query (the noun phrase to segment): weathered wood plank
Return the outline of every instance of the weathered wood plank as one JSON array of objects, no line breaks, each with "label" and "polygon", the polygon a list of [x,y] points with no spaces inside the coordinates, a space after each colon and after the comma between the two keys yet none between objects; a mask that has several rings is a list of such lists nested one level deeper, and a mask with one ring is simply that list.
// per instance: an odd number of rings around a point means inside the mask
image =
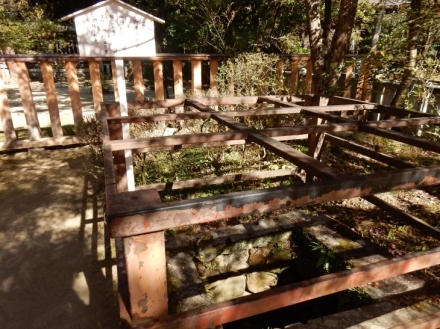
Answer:
[{"label": "weathered wood plank", "polygon": [[348,65],[346,68],[345,82],[345,86],[344,97],[345,97],[349,98],[351,95],[352,82],[353,74],[353,65]]},{"label": "weathered wood plank", "polygon": [[12,118],[7,94],[4,79],[0,70],[0,115],[2,123],[3,131],[5,135],[5,139],[6,143],[9,143],[16,140],[17,138]]},{"label": "weathered wood plank", "polygon": [[73,114],[74,122],[75,126],[78,126],[81,122],[83,120],[80,93],[76,67],[76,63],[72,61],[66,61],[65,63],[66,75]]},{"label": "weathered wood plank", "polygon": [[92,91],[94,107],[95,113],[100,112],[100,105],[103,101],[103,95],[101,79],[100,72],[99,63],[95,61],[89,61],[89,68],[92,87]]},{"label": "weathered wood plank", "polygon": [[19,85],[19,89],[21,98],[28,131],[29,139],[32,140],[36,140],[40,139],[41,135],[41,131],[36,110],[33,98],[30,82],[29,74],[25,62],[17,62],[15,66],[16,72],[16,76],[18,80]]},{"label": "weathered wood plank", "polygon": [[63,137],[63,133],[60,120],[59,109],[54,78],[52,64],[49,62],[40,62],[40,64],[45,92],[49,115],[50,117],[52,134],[54,138],[59,138]]}]

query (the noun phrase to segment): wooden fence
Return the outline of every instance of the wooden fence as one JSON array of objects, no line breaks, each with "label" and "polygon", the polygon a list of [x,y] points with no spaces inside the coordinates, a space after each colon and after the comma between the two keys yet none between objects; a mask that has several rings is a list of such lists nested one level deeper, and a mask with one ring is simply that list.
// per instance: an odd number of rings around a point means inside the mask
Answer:
[{"label": "wooden fence", "polygon": [[[103,62],[109,63],[114,68],[114,58],[92,57],[81,57],[77,55],[0,55],[0,62],[6,63],[18,83],[18,91],[20,96],[27,128],[27,136],[18,138],[8,98],[8,90],[0,70],[0,115],[2,123],[0,127],[4,133],[4,141],[0,141],[0,150],[7,150],[25,148],[55,146],[79,143],[74,136],[65,136],[61,125],[59,103],[55,81],[60,80],[65,80],[68,87],[71,109],[75,126],[79,124],[83,117],[83,104],[84,100],[81,96],[78,75],[81,66],[88,66],[94,109],[98,112],[103,98],[103,84],[101,78],[102,74]],[[131,62],[132,70],[132,82],[136,101],[143,101],[145,97],[145,90],[143,72],[143,62],[149,62],[152,69],[155,99],[160,100],[165,99],[166,93],[164,82],[164,62],[172,62],[172,86],[174,95],[184,94],[184,80],[191,81],[190,91],[193,95],[202,90],[202,76],[209,76],[209,89],[215,90],[219,61],[228,58],[224,55],[212,54],[158,54],[154,57],[142,58],[124,58],[126,63]],[[306,73],[303,79],[302,94],[312,93],[312,67],[310,57],[306,55],[287,55],[277,62],[276,75],[288,77],[279,81],[286,80],[290,94],[296,94],[301,70],[305,66]],[[28,68],[31,64],[35,67],[43,81],[48,114],[50,118],[50,126],[49,137],[43,137],[39,119],[32,94],[30,73]],[[366,100],[368,88],[367,79],[363,79],[357,89],[356,98]],[[183,64],[186,62],[190,63],[191,76],[186,79],[183,76]],[[345,79],[347,85],[352,80],[353,66],[347,66]],[[119,98],[115,76],[113,74],[114,101],[118,102]],[[344,97],[349,97],[351,89],[347,87]],[[209,72],[202,72],[202,67],[209,67]],[[202,65],[203,61],[209,65]]]}]

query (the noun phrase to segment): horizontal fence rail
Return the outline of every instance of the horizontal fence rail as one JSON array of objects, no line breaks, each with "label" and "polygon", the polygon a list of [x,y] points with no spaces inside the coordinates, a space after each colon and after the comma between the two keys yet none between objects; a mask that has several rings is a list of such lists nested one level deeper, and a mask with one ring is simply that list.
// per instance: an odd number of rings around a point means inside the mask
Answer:
[{"label": "horizontal fence rail", "polygon": [[[37,55],[11,54],[0,56],[0,63],[4,64],[0,74],[0,115],[2,123],[0,127],[4,134],[3,140],[0,138],[0,150],[67,145],[80,142],[72,134],[66,133],[63,127],[70,124],[77,128],[83,120],[84,115],[98,112],[102,100],[119,101],[119,93],[116,82],[115,60],[123,58],[126,68],[127,82],[132,88],[134,101],[141,102],[151,97],[158,101],[170,98],[184,98],[185,93],[189,93],[192,97],[197,96],[208,90],[214,96],[217,92],[217,76],[220,63],[229,57],[221,54],[159,54],[155,56],[122,58],[116,57],[82,57],[78,55]],[[305,94],[313,92],[311,80],[312,76],[312,67],[309,55],[281,55],[274,72],[285,85],[278,85],[277,90],[288,90],[290,94],[296,94],[299,90],[299,83],[302,82],[301,91]],[[367,100],[368,80],[366,76],[358,85],[356,98]],[[346,72],[345,83],[347,87],[344,96],[350,98],[353,67],[348,65]],[[42,82],[44,91],[37,101],[32,83],[35,79]],[[146,77],[153,90],[146,92],[145,81]],[[5,73],[9,71],[16,84],[6,83],[12,81]],[[24,128],[27,131],[18,135],[17,131]],[[64,94],[60,94],[60,85],[64,86]],[[305,76],[301,76],[303,67],[306,71]],[[89,109],[85,110],[85,103],[89,103]]]}]

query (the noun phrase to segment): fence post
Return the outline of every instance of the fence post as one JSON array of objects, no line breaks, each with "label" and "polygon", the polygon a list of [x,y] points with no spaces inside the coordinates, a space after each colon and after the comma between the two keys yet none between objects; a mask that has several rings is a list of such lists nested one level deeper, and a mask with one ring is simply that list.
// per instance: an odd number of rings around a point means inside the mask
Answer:
[{"label": "fence post", "polygon": [[63,133],[61,125],[60,117],[55,84],[54,79],[52,63],[43,61],[40,64],[46,97],[47,104],[50,117],[52,133],[53,137],[58,138],[63,137]]},{"label": "fence post", "polygon": [[163,100],[164,98],[164,93],[163,72],[163,65],[162,61],[154,61],[153,65],[154,71],[154,76],[155,96],[156,100]]},{"label": "fence post", "polygon": [[3,79],[2,73],[0,70],[0,115],[5,136],[5,141],[8,143],[15,141],[17,138],[12,119],[8,98],[6,90],[5,83]]}]

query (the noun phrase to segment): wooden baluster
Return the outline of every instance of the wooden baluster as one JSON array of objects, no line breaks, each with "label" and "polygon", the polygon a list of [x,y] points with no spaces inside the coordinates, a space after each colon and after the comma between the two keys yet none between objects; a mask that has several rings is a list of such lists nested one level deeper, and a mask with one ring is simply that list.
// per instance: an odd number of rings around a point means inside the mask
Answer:
[{"label": "wooden baluster", "polygon": [[101,82],[100,70],[99,63],[96,61],[89,61],[89,68],[92,87],[92,91],[94,107],[95,113],[101,112],[100,111],[100,105],[103,101],[102,83]]},{"label": "wooden baluster", "polygon": [[294,95],[295,94],[297,93],[298,75],[299,65],[299,59],[295,57],[292,57],[291,60],[291,68],[290,87],[290,94]]},{"label": "wooden baluster", "polygon": [[45,91],[47,104],[51,123],[52,134],[54,138],[59,138],[63,137],[63,133],[61,123],[59,109],[55,84],[52,63],[43,61],[40,64]]},{"label": "wooden baluster", "polygon": [[346,68],[345,82],[345,86],[344,97],[350,98],[351,94],[352,83],[353,73],[353,65],[348,65]]},{"label": "wooden baluster", "polygon": [[5,136],[5,141],[8,143],[15,141],[17,137],[14,127],[12,118],[6,89],[1,70],[0,71],[0,115]]},{"label": "wooden baluster", "polygon": [[116,64],[114,60],[111,61],[112,79],[114,92],[115,102],[119,102],[119,92],[117,80],[116,69]]},{"label": "wooden baluster", "polygon": [[202,62],[199,60],[191,60],[191,70],[192,74],[191,85],[191,91],[194,96],[198,96],[201,94],[202,90]]},{"label": "wooden baluster", "polygon": [[282,94],[283,84],[284,60],[280,59],[282,60],[278,60],[276,64],[276,94]]},{"label": "wooden baluster", "polygon": [[163,100],[164,98],[164,93],[163,72],[163,65],[162,61],[154,61],[153,65],[154,71],[154,76],[155,96],[156,100]]},{"label": "wooden baluster", "polygon": [[313,67],[311,59],[309,58],[307,62],[306,73],[305,81],[304,94],[308,94],[313,93],[312,84],[312,75]]},{"label": "wooden baluster", "polygon": [[173,69],[174,89],[174,98],[177,98],[183,95],[183,78],[182,65],[182,61],[178,60],[173,60]]},{"label": "wooden baluster", "polygon": [[134,88],[135,92],[135,100],[138,101],[142,101],[145,99],[144,94],[145,86],[144,86],[142,70],[142,62],[140,61],[132,61],[133,69]]},{"label": "wooden baluster", "polygon": [[16,71],[16,75],[19,83],[19,89],[22,101],[24,113],[27,125],[30,140],[39,140],[41,137],[41,131],[36,110],[31,89],[29,74],[25,62],[17,62],[15,67]]},{"label": "wooden baluster", "polygon": [[218,94],[218,85],[217,81],[218,67],[218,60],[216,59],[210,59],[210,87],[212,95],[213,96],[217,96]]},{"label": "wooden baluster", "polygon": [[66,61],[65,63],[66,75],[71,103],[74,121],[76,127],[81,123],[83,119],[79,85],[78,80],[76,67],[76,63],[72,61]]}]

